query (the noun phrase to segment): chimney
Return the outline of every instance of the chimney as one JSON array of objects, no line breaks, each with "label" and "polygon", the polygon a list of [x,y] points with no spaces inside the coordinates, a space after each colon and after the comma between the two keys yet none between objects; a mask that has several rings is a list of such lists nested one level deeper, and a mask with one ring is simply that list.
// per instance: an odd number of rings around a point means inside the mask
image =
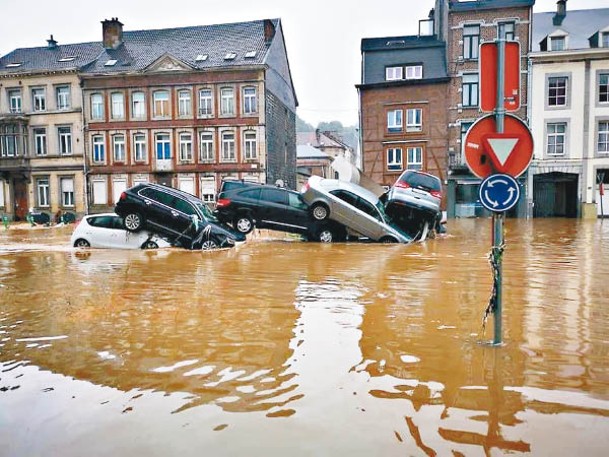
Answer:
[{"label": "chimney", "polygon": [[557,3],[557,9],[556,13],[553,18],[553,25],[558,26],[560,26],[565,18],[567,13],[566,6],[567,0],[558,0]]},{"label": "chimney", "polygon": [[58,42],[55,40],[54,39],[52,33],[47,41],[47,45],[48,49],[53,49],[57,48]]},{"label": "chimney", "polygon": [[266,44],[270,44],[275,35],[275,27],[272,21],[268,19],[264,19],[264,34],[265,42]]},{"label": "chimney", "polygon": [[105,49],[117,49],[123,42],[123,25],[117,18],[113,18],[110,20],[106,20],[102,21],[103,29],[103,45]]}]

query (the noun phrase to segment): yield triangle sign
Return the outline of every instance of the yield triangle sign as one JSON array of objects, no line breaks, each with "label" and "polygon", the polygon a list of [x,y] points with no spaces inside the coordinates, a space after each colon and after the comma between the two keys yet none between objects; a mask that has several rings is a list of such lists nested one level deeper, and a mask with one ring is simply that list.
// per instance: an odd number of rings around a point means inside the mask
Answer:
[{"label": "yield triangle sign", "polygon": [[510,159],[518,153],[518,148],[517,148],[520,138],[520,136],[513,133],[495,133],[486,135],[483,141],[485,151],[489,157],[496,171],[496,172],[510,174]]}]

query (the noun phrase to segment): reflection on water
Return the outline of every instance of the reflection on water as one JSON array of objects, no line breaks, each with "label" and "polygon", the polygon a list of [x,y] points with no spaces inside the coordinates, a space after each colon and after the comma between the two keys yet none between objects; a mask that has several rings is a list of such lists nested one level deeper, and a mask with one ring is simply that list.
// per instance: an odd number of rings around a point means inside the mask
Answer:
[{"label": "reflection on water", "polygon": [[492,321],[483,335],[481,322],[492,280],[486,257],[491,245],[489,220],[462,220],[449,223],[449,236],[415,245],[340,244],[332,245],[255,238],[239,248],[220,252],[74,250],[66,247],[70,229],[0,232],[0,447],[6,455],[150,455],[201,455],[202,446],[211,455],[339,455],[495,455],[509,453],[543,455],[604,455],[609,442],[609,279],[609,223],[567,220],[507,221],[504,265],[504,347],[494,349],[482,343],[492,338]]}]

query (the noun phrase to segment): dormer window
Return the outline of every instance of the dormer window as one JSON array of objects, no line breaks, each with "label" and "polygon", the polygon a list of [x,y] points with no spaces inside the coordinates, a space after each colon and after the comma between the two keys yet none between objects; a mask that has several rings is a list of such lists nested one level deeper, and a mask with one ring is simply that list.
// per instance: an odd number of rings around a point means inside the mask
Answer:
[{"label": "dormer window", "polygon": [[200,54],[196,57],[195,61],[199,62],[206,61],[208,59],[208,55],[206,54]]},{"label": "dormer window", "polygon": [[566,37],[564,36],[556,36],[554,37],[550,37],[550,51],[562,51],[566,49]]},{"label": "dormer window", "polygon": [[245,58],[254,58],[256,56],[257,52],[255,51],[249,51],[245,53]]},{"label": "dormer window", "polygon": [[386,70],[386,78],[384,78],[388,81],[398,80],[402,80],[403,78],[403,67],[399,66],[395,67],[387,67]]},{"label": "dormer window", "polygon": [[68,56],[61,58],[57,61],[60,62],[70,62],[75,60],[77,58],[74,56]]},{"label": "dormer window", "polygon": [[6,64],[6,68],[14,68],[19,67],[23,64],[20,62],[14,62],[16,63],[12,63]]},{"label": "dormer window", "polygon": [[406,66],[405,71],[406,69],[406,79],[422,79],[422,65],[414,65],[412,66]]},{"label": "dormer window", "polygon": [[601,47],[605,48],[609,48],[609,32],[601,32],[600,37],[600,39]]},{"label": "dormer window", "polygon": [[234,60],[236,57],[236,53],[232,52],[230,52],[226,54],[224,58],[226,60]]},{"label": "dormer window", "polygon": [[113,59],[111,59],[107,61],[104,65],[105,66],[114,66],[117,62],[117,60]]}]

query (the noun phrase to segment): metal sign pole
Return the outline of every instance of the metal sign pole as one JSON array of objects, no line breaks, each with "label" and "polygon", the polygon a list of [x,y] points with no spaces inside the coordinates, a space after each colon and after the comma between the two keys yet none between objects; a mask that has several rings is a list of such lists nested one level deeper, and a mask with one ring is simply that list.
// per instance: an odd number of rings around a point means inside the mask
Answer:
[{"label": "metal sign pole", "polygon": [[[502,344],[502,256],[504,240],[503,213],[493,212],[493,240],[492,255],[496,270],[495,281],[496,301],[493,315],[494,319],[494,337],[493,344],[498,345]],[[497,97],[495,111],[495,120],[497,133],[503,133],[504,129],[505,113],[504,101],[505,50],[505,37],[503,31],[500,34],[497,45]]]}]

